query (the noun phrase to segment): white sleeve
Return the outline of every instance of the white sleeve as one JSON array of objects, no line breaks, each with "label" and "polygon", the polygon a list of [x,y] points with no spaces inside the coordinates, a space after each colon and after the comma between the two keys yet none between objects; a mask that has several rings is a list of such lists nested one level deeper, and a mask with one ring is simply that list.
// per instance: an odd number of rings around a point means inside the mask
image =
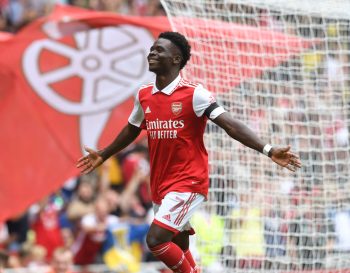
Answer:
[{"label": "white sleeve", "polygon": [[128,122],[133,125],[139,127],[140,127],[144,119],[144,114],[143,110],[139,101],[139,91],[138,91],[135,97],[134,103],[134,107],[128,119]]},{"label": "white sleeve", "polygon": [[[216,102],[216,100],[212,93],[205,89],[202,85],[198,85],[195,89],[194,91],[193,98],[193,107],[195,114],[199,117],[201,117],[204,113],[207,108],[212,104]],[[210,119],[214,119],[223,113],[226,112],[223,107],[219,106],[213,110],[210,114]]]}]

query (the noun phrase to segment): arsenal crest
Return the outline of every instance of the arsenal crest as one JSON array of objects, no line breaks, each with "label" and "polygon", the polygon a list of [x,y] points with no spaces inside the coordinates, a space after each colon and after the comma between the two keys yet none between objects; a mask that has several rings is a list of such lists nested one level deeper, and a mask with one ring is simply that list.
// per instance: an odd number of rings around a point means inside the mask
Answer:
[{"label": "arsenal crest", "polygon": [[182,109],[182,103],[180,102],[173,102],[171,105],[171,109],[174,115],[177,115],[181,113]]}]

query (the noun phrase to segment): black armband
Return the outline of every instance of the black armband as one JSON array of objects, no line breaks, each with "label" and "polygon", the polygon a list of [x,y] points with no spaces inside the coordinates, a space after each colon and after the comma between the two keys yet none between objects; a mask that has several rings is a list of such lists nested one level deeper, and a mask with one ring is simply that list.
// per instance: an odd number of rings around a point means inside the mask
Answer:
[{"label": "black armband", "polygon": [[210,118],[210,113],[211,115],[212,111],[219,107],[221,107],[215,102],[211,104],[204,112],[205,115],[209,118]]}]

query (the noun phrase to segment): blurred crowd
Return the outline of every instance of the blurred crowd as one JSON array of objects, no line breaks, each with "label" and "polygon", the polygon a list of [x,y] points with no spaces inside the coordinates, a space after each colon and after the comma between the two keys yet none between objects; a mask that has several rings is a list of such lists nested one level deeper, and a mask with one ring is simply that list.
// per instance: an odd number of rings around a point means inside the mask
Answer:
[{"label": "blurred crowd", "polygon": [[18,268],[22,267],[33,268],[55,262],[55,252],[67,253],[67,257],[76,265],[84,266],[95,263],[104,263],[114,269],[120,264],[128,267],[130,272],[136,272],[138,262],[152,260],[145,246],[145,237],[151,220],[149,214],[152,207],[149,188],[149,168],[147,148],[141,141],[123,153],[106,161],[97,171],[67,181],[60,190],[31,206],[28,211],[9,220],[0,226],[0,246],[8,268]]},{"label": "blurred crowd", "polygon": [[0,0],[0,31],[16,32],[24,26],[39,17],[44,16],[50,13],[55,4],[65,4],[92,10],[114,12],[121,14],[140,16],[153,16],[166,15],[161,5],[159,0]]},{"label": "blurred crowd", "polygon": [[19,268],[24,267],[34,269],[39,266],[48,265],[55,262],[55,252],[66,252],[71,264],[85,266],[96,263],[104,263],[110,268],[127,267],[130,272],[138,272],[138,264],[142,261],[153,261],[152,257],[145,247],[145,237],[152,219],[151,202],[149,187],[149,166],[147,148],[141,141],[121,154],[108,160],[96,172],[70,179],[60,190],[51,195],[46,197],[36,204],[32,205],[28,211],[9,220],[0,226],[0,248],[6,260],[6,268]]},{"label": "blurred crowd", "polygon": [[[229,18],[233,22],[270,29],[308,39],[315,39],[313,45],[301,54],[288,59],[277,67],[264,71],[260,77],[250,79],[240,84],[229,94],[219,94],[219,101],[236,116],[261,136],[265,137],[275,144],[290,144],[299,155],[304,167],[293,176],[273,167],[264,157],[248,152],[246,148],[231,142],[213,127],[209,126],[209,134],[207,138],[212,147],[210,151],[212,165],[212,189],[225,188],[225,192],[216,191],[215,204],[224,204],[213,209],[211,214],[216,211],[223,216],[225,229],[224,240],[227,244],[221,257],[231,267],[245,268],[291,270],[310,270],[328,268],[349,268],[350,246],[350,187],[349,164],[350,64],[349,21],[298,15],[268,12],[242,5],[231,4],[231,14],[238,14]],[[243,17],[239,15],[242,11],[248,15]]]}]

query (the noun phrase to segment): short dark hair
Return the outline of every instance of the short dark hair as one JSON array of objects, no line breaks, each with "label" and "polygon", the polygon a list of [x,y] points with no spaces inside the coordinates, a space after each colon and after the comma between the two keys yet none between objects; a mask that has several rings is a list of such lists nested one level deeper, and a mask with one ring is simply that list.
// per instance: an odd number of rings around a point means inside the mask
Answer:
[{"label": "short dark hair", "polygon": [[187,63],[191,56],[191,47],[187,40],[185,36],[177,32],[173,32],[167,31],[169,32],[163,32],[157,37],[169,40],[179,49],[182,55],[182,61],[180,65],[180,69],[182,69]]}]

